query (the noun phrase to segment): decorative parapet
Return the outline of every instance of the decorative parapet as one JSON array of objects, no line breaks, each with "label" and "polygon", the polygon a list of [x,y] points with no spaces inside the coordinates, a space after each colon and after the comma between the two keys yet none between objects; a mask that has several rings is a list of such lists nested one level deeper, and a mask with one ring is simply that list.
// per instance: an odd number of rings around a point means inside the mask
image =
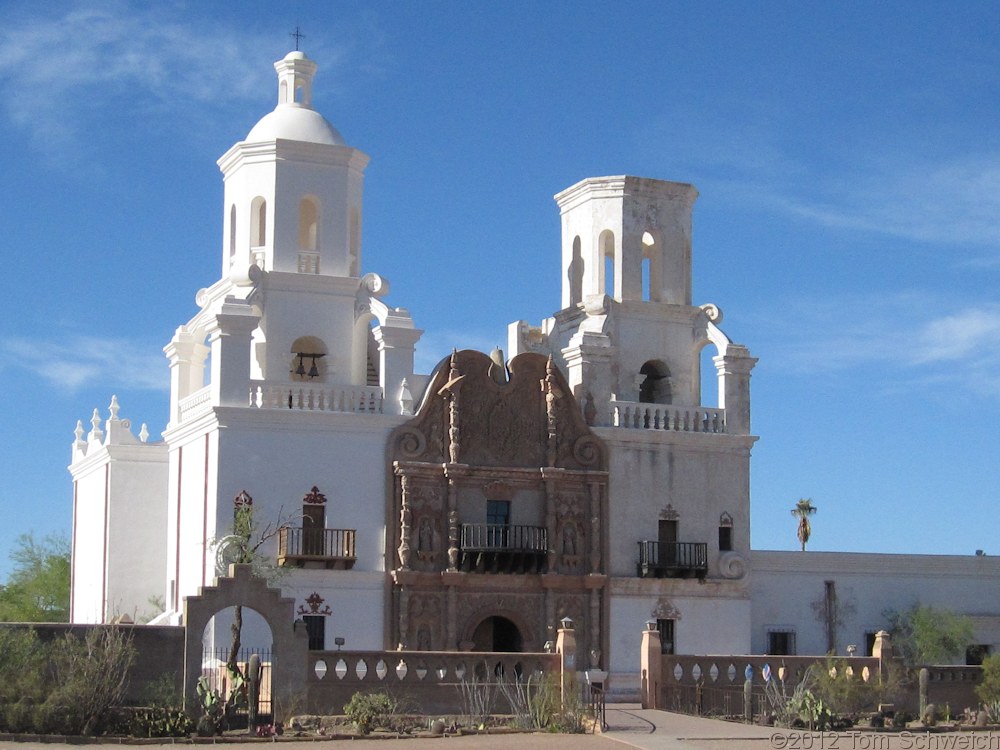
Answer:
[{"label": "decorative parapet", "polygon": [[149,433],[147,425],[143,423],[138,437],[131,432],[131,420],[118,418],[120,407],[117,397],[113,395],[109,407],[109,418],[102,423],[98,409],[94,409],[90,420],[91,430],[85,433],[82,420],[78,420],[74,433],[74,440],[72,444],[72,458],[74,462],[87,456],[90,450],[113,445],[135,445],[147,443]]}]

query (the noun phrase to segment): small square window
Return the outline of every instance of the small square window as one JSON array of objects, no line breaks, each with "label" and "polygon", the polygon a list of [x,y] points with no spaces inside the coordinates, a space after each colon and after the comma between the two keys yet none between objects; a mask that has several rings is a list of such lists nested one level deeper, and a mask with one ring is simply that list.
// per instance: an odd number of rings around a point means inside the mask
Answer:
[{"label": "small square window", "polygon": [[990,655],[991,651],[990,645],[984,644],[970,645],[966,650],[966,665],[982,665],[986,657]]},{"label": "small square window", "polygon": [[795,631],[784,631],[772,630],[767,632],[767,655],[795,655]]}]

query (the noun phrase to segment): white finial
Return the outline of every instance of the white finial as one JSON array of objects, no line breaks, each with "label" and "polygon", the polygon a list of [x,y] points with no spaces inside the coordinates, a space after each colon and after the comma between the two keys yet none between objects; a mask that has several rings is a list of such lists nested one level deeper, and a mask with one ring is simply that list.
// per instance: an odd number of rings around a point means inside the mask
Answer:
[{"label": "white finial", "polygon": [[109,408],[110,416],[111,421],[117,421],[120,408],[116,395],[113,395],[111,401]]},{"label": "white finial", "polygon": [[149,433],[147,425],[145,422],[143,422],[139,434],[140,442],[145,443],[148,441]]},{"label": "white finial", "polygon": [[90,433],[88,435],[88,440],[92,442],[100,442],[103,437],[103,432],[100,427],[101,423],[101,419],[97,407],[93,411],[92,417],[90,421],[92,426]]},{"label": "white finial", "polygon": [[407,379],[405,377],[401,383],[399,401],[402,415],[412,415],[413,398],[408,385]]},{"label": "white finial", "polygon": [[83,437],[84,433],[84,429],[82,425],[82,420],[77,420],[76,427],[74,431],[75,438],[75,442],[79,443],[82,442]]}]

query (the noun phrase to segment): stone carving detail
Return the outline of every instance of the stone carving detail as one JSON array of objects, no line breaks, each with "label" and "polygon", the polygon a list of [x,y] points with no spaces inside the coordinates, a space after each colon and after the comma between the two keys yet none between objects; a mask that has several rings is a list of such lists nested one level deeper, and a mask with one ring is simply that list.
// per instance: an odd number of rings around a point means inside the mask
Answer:
[{"label": "stone carving detail", "polygon": [[394,434],[391,442],[393,459],[434,463],[456,463],[484,467],[532,467],[555,466],[559,468],[605,470],[606,452],[602,442],[590,432],[561,372],[547,357],[536,353],[523,353],[508,363],[509,381],[501,384],[489,376],[489,369],[496,364],[484,354],[467,350],[453,352],[445,366],[438,368],[426,392],[437,396],[425,399],[416,416]]},{"label": "stone carving detail", "polygon": [[554,376],[554,367],[552,358],[550,355],[546,364],[546,376],[541,382],[542,389],[545,394],[547,427],[547,437],[546,460],[548,466],[555,466],[558,456],[558,401],[564,395]]},{"label": "stone carving detail", "polygon": [[448,516],[448,536],[449,540],[448,559],[449,571],[457,571],[459,551],[459,516],[457,510],[450,510]]},{"label": "stone carving detail", "polygon": [[434,486],[414,482],[414,486],[410,495],[410,504],[412,509],[416,511],[421,510],[437,511],[441,509],[442,505],[442,489]]},{"label": "stone carving detail", "polygon": [[400,542],[397,552],[401,569],[406,570],[410,569],[410,546],[411,522],[412,514],[410,506],[410,485],[411,481],[409,476],[404,475],[400,479],[401,490],[400,519]]},{"label": "stone carving detail", "polygon": [[661,598],[656,606],[651,612],[652,619],[681,620],[681,615],[678,609],[666,598]]},{"label": "stone carving detail", "polygon": [[667,520],[679,520],[679,514],[669,502],[661,511],[659,515],[660,519]]},{"label": "stone carving detail", "polygon": [[434,570],[437,557],[439,532],[436,527],[435,516],[431,514],[425,513],[420,518],[416,525],[416,553],[417,561],[421,563],[420,568],[426,570]]},{"label": "stone carving detail", "polygon": [[448,412],[449,422],[448,435],[449,439],[448,446],[449,456],[451,463],[459,463],[460,451],[460,419],[461,415],[459,397],[459,393],[464,377],[459,372],[457,351],[453,350],[450,362],[449,381],[439,389],[438,395],[448,400],[449,408]]},{"label": "stone carving detail", "polygon": [[729,579],[739,579],[745,576],[747,569],[747,562],[745,558],[737,552],[733,551],[729,551],[721,554],[719,560],[719,570],[722,577]]},{"label": "stone carving detail", "polygon": [[418,429],[411,427],[406,427],[397,435],[396,444],[401,457],[406,458],[416,458],[421,456],[425,451],[427,447],[427,441],[423,433]]},{"label": "stone carving detail", "polygon": [[304,605],[299,606],[296,613],[301,616],[312,615],[322,615],[327,616],[332,615],[332,611],[328,605],[325,605],[325,599],[316,592],[313,592],[305,601],[308,608]]},{"label": "stone carving detail", "polygon": [[247,506],[252,506],[253,502],[253,498],[243,489],[239,494],[235,496],[233,502],[235,507],[239,508]]},{"label": "stone carving detail", "polygon": [[727,512],[723,512],[720,516],[719,525],[723,527],[733,527],[733,519],[731,515]]},{"label": "stone carving detail", "polygon": [[417,650],[433,650],[442,640],[440,630],[443,618],[442,604],[441,597],[437,594],[421,592],[414,592],[409,594],[408,610],[409,618],[409,633],[408,642],[415,645]]},{"label": "stone carving detail", "polygon": [[304,496],[303,501],[304,504],[320,505],[326,503],[326,496],[320,492],[317,486],[313,486],[310,492]]}]

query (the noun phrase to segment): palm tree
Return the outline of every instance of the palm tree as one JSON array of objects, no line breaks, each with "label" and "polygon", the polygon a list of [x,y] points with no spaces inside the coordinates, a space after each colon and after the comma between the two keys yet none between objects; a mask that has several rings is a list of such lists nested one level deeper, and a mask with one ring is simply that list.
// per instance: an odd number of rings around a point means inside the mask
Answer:
[{"label": "palm tree", "polygon": [[805,551],[807,543],[811,535],[811,528],[809,517],[817,512],[817,508],[812,503],[810,498],[802,498],[797,501],[796,507],[791,510],[791,514],[799,519],[797,531],[797,536],[801,544],[802,551]]}]

